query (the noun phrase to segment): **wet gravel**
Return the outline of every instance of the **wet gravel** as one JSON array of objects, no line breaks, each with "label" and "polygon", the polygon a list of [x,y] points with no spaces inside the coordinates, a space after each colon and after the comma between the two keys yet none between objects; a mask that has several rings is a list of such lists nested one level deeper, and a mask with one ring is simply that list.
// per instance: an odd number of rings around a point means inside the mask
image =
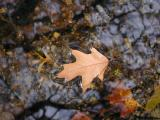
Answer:
[{"label": "wet gravel", "polygon": [[[160,83],[160,61],[159,63],[160,55],[160,0],[133,0],[125,0],[121,1],[117,0],[99,1],[85,2],[82,0],[75,0],[75,8],[72,8],[72,6],[66,7],[63,2],[48,0],[37,1],[39,3],[20,2],[17,0],[0,0],[0,7],[8,8],[7,15],[0,14],[0,24],[4,22],[1,18],[4,18],[12,21],[6,22],[5,29],[0,29],[0,92],[0,116],[4,116],[1,120],[70,120],[77,111],[89,111],[91,115],[96,118],[96,113],[104,106],[104,102],[97,102],[104,98],[107,92],[109,81],[120,80],[124,81],[133,91],[134,98],[142,105],[145,105],[151,95],[152,95],[154,86]],[[105,74],[105,80],[102,88],[98,88],[97,86],[83,94],[80,84],[80,78],[75,78],[74,81],[67,83],[56,78],[56,73],[61,70],[61,64],[73,61],[73,59],[70,53],[70,48],[75,48],[88,53],[89,47],[95,47],[103,54],[108,57],[110,61],[109,70]],[[46,55],[52,56],[54,63],[52,64],[44,64],[42,72],[38,72],[38,67],[41,61],[33,51],[37,52],[44,57]],[[20,6],[31,4],[33,4],[32,9],[26,9],[24,16],[19,13],[19,9],[24,9]],[[145,112],[141,110],[137,111],[127,119],[135,119],[134,115],[144,116]],[[56,31],[61,35],[59,39],[55,38],[51,35]],[[13,31],[4,32],[1,34],[3,30],[7,30],[9,26],[14,27]],[[62,15],[62,13],[66,13],[66,11],[70,12],[66,15]],[[87,29],[89,25],[92,29]],[[74,33],[70,32],[74,30],[76,29]],[[64,18],[66,22],[62,21]]]}]

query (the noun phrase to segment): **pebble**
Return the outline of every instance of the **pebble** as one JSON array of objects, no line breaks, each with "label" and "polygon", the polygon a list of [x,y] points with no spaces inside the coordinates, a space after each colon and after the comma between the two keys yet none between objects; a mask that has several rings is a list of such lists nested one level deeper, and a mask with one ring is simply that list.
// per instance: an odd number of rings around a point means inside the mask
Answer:
[{"label": "pebble", "polygon": [[34,114],[33,116],[38,119],[42,117],[44,113],[44,110],[43,109],[39,109],[41,110],[37,110],[39,111],[35,113]]},{"label": "pebble", "polygon": [[68,110],[62,109],[56,113],[57,114],[53,116],[52,120],[71,120],[71,116],[75,113],[75,110]]},{"label": "pebble", "polygon": [[57,109],[51,106],[46,106],[45,109],[45,115],[47,118],[51,118],[57,110]]}]

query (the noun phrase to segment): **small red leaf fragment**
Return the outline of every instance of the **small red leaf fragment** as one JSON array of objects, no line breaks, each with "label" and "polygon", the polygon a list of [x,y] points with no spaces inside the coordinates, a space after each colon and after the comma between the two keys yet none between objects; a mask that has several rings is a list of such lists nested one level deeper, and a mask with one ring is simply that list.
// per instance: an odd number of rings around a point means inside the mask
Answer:
[{"label": "small red leaf fragment", "polygon": [[75,114],[71,120],[92,120],[90,117],[85,114],[81,112],[79,112]]}]

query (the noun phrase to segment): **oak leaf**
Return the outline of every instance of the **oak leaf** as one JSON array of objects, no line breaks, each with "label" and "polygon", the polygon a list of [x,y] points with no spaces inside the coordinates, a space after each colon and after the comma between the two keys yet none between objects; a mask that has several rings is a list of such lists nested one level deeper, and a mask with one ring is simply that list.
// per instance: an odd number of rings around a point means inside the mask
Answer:
[{"label": "oak leaf", "polygon": [[91,48],[91,52],[90,54],[86,54],[81,52],[77,50],[72,50],[72,54],[75,56],[76,60],[76,62],[68,64],[64,64],[64,70],[59,73],[58,73],[57,77],[60,78],[65,78],[66,81],[70,81],[71,80],[77,76],[82,76],[82,87],[83,91],[86,91],[87,88],[89,88],[92,81],[95,77],[97,77],[101,80],[103,80],[105,70],[107,67],[109,62],[107,58],[100,53],[94,48]]}]

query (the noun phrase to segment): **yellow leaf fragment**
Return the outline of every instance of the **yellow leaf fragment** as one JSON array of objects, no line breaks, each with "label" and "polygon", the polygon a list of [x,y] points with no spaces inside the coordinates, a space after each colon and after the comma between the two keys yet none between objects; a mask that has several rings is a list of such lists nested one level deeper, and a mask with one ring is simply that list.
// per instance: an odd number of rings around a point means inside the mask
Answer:
[{"label": "yellow leaf fragment", "polygon": [[40,63],[38,67],[38,72],[40,73],[42,70],[43,65],[46,63],[52,63],[53,62],[51,58],[48,54],[45,54],[45,57],[41,56],[39,53],[35,52],[35,53],[40,59]]},{"label": "yellow leaf fragment", "polygon": [[67,5],[72,5],[73,4],[72,0],[64,0]]},{"label": "yellow leaf fragment", "polygon": [[147,109],[145,110],[153,110],[159,103],[160,105],[160,84],[159,86],[155,88],[155,92],[154,93],[152,97],[151,95],[151,97],[147,103],[145,108]]},{"label": "yellow leaf fragment", "polygon": [[5,13],[6,13],[7,9],[5,8],[0,8],[0,14]]},{"label": "yellow leaf fragment", "polygon": [[72,50],[72,54],[76,57],[76,62],[68,64],[64,64],[64,70],[59,73],[58,73],[57,77],[60,78],[65,78],[66,81],[70,81],[71,80],[77,76],[82,76],[82,87],[83,91],[86,91],[87,88],[89,88],[92,81],[95,77],[97,77],[101,80],[103,80],[105,70],[107,67],[109,62],[107,58],[100,53],[94,48],[91,48],[91,52],[90,54],[86,54],[81,52],[77,50]]},{"label": "yellow leaf fragment", "polygon": [[57,39],[58,38],[60,37],[60,33],[56,32],[54,32],[53,35],[53,37]]}]

